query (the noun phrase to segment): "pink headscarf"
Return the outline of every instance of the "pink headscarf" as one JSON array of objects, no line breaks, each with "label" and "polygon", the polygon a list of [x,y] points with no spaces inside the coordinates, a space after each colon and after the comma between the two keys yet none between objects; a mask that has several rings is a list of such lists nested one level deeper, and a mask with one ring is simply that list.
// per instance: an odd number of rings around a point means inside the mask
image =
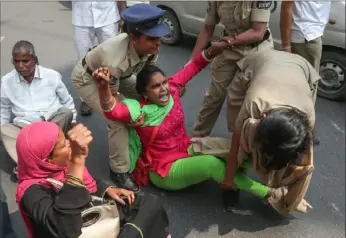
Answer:
[{"label": "pink headscarf", "polygon": [[[16,200],[20,209],[20,202],[26,190],[32,185],[37,184],[44,186],[53,186],[45,178],[52,178],[61,182],[65,182],[65,177],[67,172],[68,166],[59,166],[46,162],[45,159],[50,155],[54,148],[57,141],[60,130],[56,124],[51,122],[37,122],[39,123],[34,123],[22,129],[18,135],[16,145],[18,160],[18,184],[16,194]],[[97,192],[97,186],[95,181],[85,167],[84,172],[84,178],[83,180],[84,184],[91,194]],[[23,217],[30,235],[32,235],[30,223],[27,218],[21,211]]]}]

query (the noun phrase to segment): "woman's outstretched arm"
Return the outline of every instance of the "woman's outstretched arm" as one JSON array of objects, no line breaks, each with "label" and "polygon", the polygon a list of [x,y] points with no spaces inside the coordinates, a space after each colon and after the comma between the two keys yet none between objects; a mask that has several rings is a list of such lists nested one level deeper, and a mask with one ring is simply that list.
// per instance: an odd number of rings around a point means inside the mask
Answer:
[{"label": "woman's outstretched arm", "polygon": [[221,53],[222,53],[222,51],[228,47],[227,43],[223,41],[219,41],[217,42],[213,42],[211,47],[203,51],[193,58],[193,60],[187,64],[184,68],[172,76],[171,76],[169,80],[170,84],[172,84],[178,87],[185,87],[185,86],[190,80],[204,69],[212,60],[214,58]]}]

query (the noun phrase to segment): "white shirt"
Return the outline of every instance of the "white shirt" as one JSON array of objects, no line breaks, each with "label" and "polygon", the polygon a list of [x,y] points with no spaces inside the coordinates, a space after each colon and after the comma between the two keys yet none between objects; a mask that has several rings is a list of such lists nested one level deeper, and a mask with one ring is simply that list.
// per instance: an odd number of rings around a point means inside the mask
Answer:
[{"label": "white shirt", "polygon": [[15,69],[1,78],[1,92],[0,115],[0,125],[10,123],[11,110],[15,117],[32,118],[44,117],[47,120],[49,116],[60,108],[65,107],[71,110],[73,114],[73,122],[76,122],[77,112],[73,100],[62,80],[62,78],[60,74],[54,70],[45,68],[41,66],[37,66],[35,72],[35,76],[33,80],[30,84],[25,80],[19,74]]},{"label": "white shirt", "polygon": [[326,25],[329,19],[329,15],[331,7],[331,2],[316,1],[312,1],[294,1],[293,10],[293,20],[291,30],[291,42],[296,43],[304,43],[305,40],[310,41],[322,36]]},{"label": "white shirt", "polygon": [[118,7],[116,1],[72,1],[72,24],[76,26],[85,27],[91,27],[98,28],[102,27],[118,22],[120,18]]}]

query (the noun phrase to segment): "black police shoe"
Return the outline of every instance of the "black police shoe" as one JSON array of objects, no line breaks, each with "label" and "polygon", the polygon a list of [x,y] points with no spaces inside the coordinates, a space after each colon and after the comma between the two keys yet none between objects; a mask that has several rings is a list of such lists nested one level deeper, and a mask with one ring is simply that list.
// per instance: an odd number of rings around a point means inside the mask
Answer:
[{"label": "black police shoe", "polygon": [[222,195],[222,199],[223,207],[225,211],[233,211],[238,203],[239,199],[239,190],[235,191],[234,190],[231,190],[227,191],[223,191]]},{"label": "black police shoe", "polygon": [[140,191],[139,187],[137,185],[130,175],[129,173],[116,173],[112,171],[109,173],[111,174],[111,178],[117,187],[125,189],[130,190],[136,193]]}]

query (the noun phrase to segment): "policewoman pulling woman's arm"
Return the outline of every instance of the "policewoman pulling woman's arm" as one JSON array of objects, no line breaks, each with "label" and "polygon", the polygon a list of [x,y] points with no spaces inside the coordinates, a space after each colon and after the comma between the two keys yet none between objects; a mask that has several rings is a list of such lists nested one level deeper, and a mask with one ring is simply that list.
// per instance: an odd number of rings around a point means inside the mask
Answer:
[{"label": "policewoman pulling woman's arm", "polygon": [[212,38],[216,27],[220,22],[224,27],[224,35],[223,40],[227,41],[230,46],[226,49],[218,56],[213,60],[211,65],[212,73],[212,79],[210,85],[205,94],[193,131],[193,136],[209,136],[218,117],[226,97],[226,89],[232,81],[237,67],[236,62],[251,53],[270,49],[274,47],[268,23],[270,18],[272,1],[208,1],[207,4],[204,29],[202,29],[190,58],[191,59],[205,48]]},{"label": "policewoman pulling woman's arm", "polygon": [[[92,79],[92,72],[101,67],[106,67],[113,77],[110,86],[112,90],[112,94],[121,100],[125,97],[128,98],[138,98],[141,96],[135,91],[136,79],[135,75],[147,64],[156,64],[160,43],[160,37],[164,36],[169,33],[168,26],[160,20],[166,11],[148,4],[137,4],[121,12],[121,16],[126,26],[126,32],[116,36],[99,45],[88,53],[75,67],[72,74],[72,83],[79,95],[92,109],[97,111],[103,116],[98,95],[98,91]],[[109,157],[112,180],[120,187],[135,191],[139,191],[139,189],[128,173],[130,166],[128,148],[128,124],[117,121],[113,121],[107,120],[109,144]]]}]

